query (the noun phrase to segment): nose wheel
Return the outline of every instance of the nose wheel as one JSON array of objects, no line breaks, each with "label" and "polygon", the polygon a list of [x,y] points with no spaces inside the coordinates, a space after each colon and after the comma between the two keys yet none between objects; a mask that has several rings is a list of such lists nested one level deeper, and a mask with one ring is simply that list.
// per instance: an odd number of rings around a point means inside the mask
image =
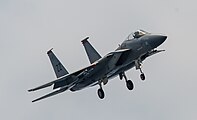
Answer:
[{"label": "nose wheel", "polygon": [[140,75],[141,80],[145,80],[145,74],[143,73],[141,74]]},{"label": "nose wheel", "polygon": [[145,75],[142,70],[141,68],[142,64],[141,60],[139,59],[135,61],[135,66],[137,71],[139,69],[141,74],[140,75],[141,80],[145,81],[143,80],[145,80]]},{"label": "nose wheel", "polygon": [[104,92],[102,88],[102,81],[99,81],[99,85],[100,87],[97,91],[97,93],[100,99],[103,99],[105,96]]},{"label": "nose wheel", "polygon": [[97,92],[100,99],[103,99],[105,95],[103,89],[101,88],[99,88]]},{"label": "nose wheel", "polygon": [[140,67],[140,72],[141,72],[140,76],[141,80],[143,80],[144,82],[145,78],[145,75],[142,71]]}]

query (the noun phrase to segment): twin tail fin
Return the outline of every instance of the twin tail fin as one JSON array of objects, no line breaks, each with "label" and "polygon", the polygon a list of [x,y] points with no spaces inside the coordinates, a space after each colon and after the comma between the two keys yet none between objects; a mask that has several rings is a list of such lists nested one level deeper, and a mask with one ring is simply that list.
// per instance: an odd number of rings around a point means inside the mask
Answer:
[{"label": "twin tail fin", "polygon": [[68,72],[63,65],[58,59],[54,53],[53,53],[52,49],[47,52],[48,55],[53,68],[57,78],[61,77],[67,74],[68,74]]}]

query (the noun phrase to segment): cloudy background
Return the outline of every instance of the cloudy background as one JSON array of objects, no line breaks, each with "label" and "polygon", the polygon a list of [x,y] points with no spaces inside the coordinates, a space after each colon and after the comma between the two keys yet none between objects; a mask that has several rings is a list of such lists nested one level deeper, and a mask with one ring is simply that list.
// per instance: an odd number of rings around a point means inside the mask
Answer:
[{"label": "cloudy background", "polygon": [[[134,0],[123,0],[119,1],[109,0],[98,0],[100,1],[87,0],[0,0],[0,49],[1,53],[0,66],[0,119],[13,120],[11,119],[20,120],[77,120],[81,119],[88,120],[101,120],[99,119],[119,120],[197,120],[197,97],[196,93],[197,89],[196,65],[196,47],[197,9],[195,0]],[[104,88],[106,95],[105,100],[100,100],[97,96],[97,92],[98,86],[73,93],[69,91],[59,95],[35,103],[31,103],[32,100],[45,94],[51,91],[51,87],[34,93],[27,93],[28,89],[37,86],[55,79],[55,76],[46,54],[46,51],[53,47],[55,53],[61,60],[68,70],[72,72],[90,64],[80,41],[87,36],[90,36],[90,41],[100,53],[102,55],[114,50],[126,37],[130,33],[138,29],[142,29],[154,33],[162,33],[167,35],[168,39],[164,44],[160,46],[160,49],[166,49],[166,52],[154,56],[146,60],[144,63],[143,69],[147,77],[146,81],[139,80],[139,71],[132,69],[127,72],[128,78],[132,79],[135,84],[135,89],[129,92],[125,86],[125,82],[116,78],[110,81]]]}]

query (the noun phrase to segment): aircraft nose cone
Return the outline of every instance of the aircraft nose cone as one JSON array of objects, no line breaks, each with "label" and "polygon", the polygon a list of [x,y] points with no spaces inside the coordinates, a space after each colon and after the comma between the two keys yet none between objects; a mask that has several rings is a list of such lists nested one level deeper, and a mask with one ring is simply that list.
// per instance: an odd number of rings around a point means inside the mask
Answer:
[{"label": "aircraft nose cone", "polygon": [[150,42],[149,42],[152,47],[155,48],[162,44],[167,38],[167,36],[161,35],[155,35],[151,37]]},{"label": "aircraft nose cone", "polygon": [[161,44],[167,39],[167,36],[161,35],[159,37]]}]

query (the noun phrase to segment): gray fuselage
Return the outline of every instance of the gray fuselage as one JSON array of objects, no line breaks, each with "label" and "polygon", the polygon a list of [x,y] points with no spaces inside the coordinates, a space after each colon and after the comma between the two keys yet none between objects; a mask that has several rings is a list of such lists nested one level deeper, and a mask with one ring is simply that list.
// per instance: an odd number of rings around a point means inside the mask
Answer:
[{"label": "gray fuselage", "polygon": [[[98,81],[103,79],[107,79],[107,80],[112,78],[115,77],[121,73],[126,71],[130,69],[135,66],[135,61],[140,59],[143,61],[146,57],[145,55],[150,51],[154,49],[163,43],[167,37],[162,35],[157,35],[147,34],[138,38],[134,38],[125,40],[114,52],[127,49],[128,51],[125,52],[120,55],[115,56],[115,55],[109,60],[105,60],[108,62],[105,62],[101,63],[100,67],[95,68],[92,73],[85,77],[84,80],[83,80],[72,87],[71,91],[74,91],[82,89],[88,86],[93,86],[99,83],[98,82]],[[104,57],[100,59],[103,60],[108,58],[106,57]],[[118,56],[118,60],[117,58]]]}]

